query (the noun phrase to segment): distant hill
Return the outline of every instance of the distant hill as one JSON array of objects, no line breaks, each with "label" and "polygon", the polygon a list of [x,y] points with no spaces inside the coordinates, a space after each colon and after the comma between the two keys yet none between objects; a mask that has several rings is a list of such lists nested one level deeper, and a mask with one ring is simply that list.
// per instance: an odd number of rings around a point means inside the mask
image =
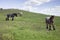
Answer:
[{"label": "distant hill", "polygon": [[[55,16],[54,22],[55,21],[54,23],[56,28],[56,29],[54,32],[53,30],[51,31],[46,30],[45,26],[46,28],[45,22],[45,18],[50,15],[45,15],[37,13],[30,12],[16,9],[5,9],[1,11],[0,12],[0,40],[60,40],[60,17]],[[6,14],[10,13],[14,13],[12,12],[23,12],[23,16],[21,17],[19,16],[14,18],[16,19],[14,21],[8,20],[10,21],[5,21],[6,15]]]}]

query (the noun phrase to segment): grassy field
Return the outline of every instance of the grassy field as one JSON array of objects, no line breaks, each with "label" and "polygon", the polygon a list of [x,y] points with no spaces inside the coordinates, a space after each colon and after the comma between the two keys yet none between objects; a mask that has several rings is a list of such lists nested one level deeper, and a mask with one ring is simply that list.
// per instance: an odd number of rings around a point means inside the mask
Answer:
[{"label": "grassy field", "polygon": [[46,15],[34,13],[30,12],[22,11],[23,12],[23,16],[21,17],[19,16],[14,18],[16,19],[13,21],[11,21],[11,18],[9,21],[5,21],[6,15],[8,13],[17,12],[21,12],[21,10],[17,10],[16,8],[16,10],[12,9],[8,10],[10,9],[6,10],[4,10],[0,11],[0,40],[60,40],[60,17],[55,17],[54,21],[56,21],[54,23],[56,28],[55,32],[54,30],[49,31],[45,29],[47,28],[44,27],[46,27],[45,23],[45,19],[44,21],[45,17],[48,17]]}]

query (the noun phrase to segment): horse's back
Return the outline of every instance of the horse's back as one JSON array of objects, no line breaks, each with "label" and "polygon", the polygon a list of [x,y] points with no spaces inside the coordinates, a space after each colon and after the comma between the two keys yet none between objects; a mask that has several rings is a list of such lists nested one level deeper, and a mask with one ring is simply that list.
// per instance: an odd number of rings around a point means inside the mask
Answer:
[{"label": "horse's back", "polygon": [[14,15],[12,14],[7,14],[7,17],[14,17]]}]

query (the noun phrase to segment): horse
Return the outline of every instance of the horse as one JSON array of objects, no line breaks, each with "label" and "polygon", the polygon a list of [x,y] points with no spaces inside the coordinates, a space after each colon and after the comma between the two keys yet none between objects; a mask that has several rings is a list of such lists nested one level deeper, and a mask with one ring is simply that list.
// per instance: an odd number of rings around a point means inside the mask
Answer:
[{"label": "horse", "polygon": [[52,26],[54,31],[55,29],[54,23],[53,19],[54,21],[54,16],[50,16],[52,17],[46,17],[45,21],[46,23],[46,29],[52,30],[51,29]]},{"label": "horse", "polygon": [[22,16],[23,14],[23,12],[18,13],[19,16]]},{"label": "horse", "polygon": [[13,18],[12,19],[13,22],[15,15],[17,18],[18,15],[21,16],[23,15],[23,12],[20,12],[16,13],[11,13],[6,15],[7,17],[6,16],[6,21],[10,20],[9,19],[9,18]]},{"label": "horse", "polygon": [[13,22],[15,15],[17,18],[17,13],[13,13],[11,14],[7,14],[6,21],[10,20],[9,19],[9,18],[13,18],[12,19]]},{"label": "horse", "polygon": [[12,21],[13,21],[15,16],[17,17],[18,15],[21,16],[22,16],[23,13],[22,12],[20,13],[13,13],[7,14],[6,21],[8,21],[10,17],[11,19],[12,17]]}]

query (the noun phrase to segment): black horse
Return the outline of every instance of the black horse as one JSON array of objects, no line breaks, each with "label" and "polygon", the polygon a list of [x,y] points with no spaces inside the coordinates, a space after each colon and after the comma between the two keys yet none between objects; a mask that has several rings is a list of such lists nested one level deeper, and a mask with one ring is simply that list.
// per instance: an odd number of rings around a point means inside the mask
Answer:
[{"label": "black horse", "polygon": [[53,18],[54,20],[54,16],[50,16],[52,17],[48,17],[45,19],[46,23],[46,29],[52,30],[51,29],[51,25],[53,28],[54,31],[55,29],[54,25],[53,22],[54,24]]},{"label": "black horse", "polygon": [[18,13],[13,13],[7,14],[6,21],[8,21],[10,17],[11,19],[12,17],[12,21],[13,21],[15,16],[17,17],[18,15],[21,16],[24,14],[21,12]]},{"label": "black horse", "polygon": [[12,19],[13,22],[15,15],[17,18],[17,13],[13,13],[11,14],[7,14],[6,21],[10,20],[9,19],[9,18],[13,18]]}]

